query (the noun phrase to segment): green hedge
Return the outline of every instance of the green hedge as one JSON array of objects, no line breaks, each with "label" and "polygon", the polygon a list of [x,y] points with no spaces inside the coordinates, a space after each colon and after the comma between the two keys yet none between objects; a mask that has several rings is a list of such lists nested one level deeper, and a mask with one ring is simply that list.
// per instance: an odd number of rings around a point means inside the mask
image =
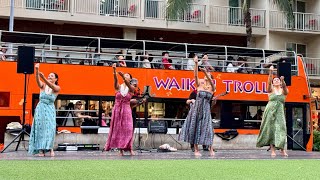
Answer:
[{"label": "green hedge", "polygon": [[320,131],[314,130],[313,133],[313,149],[316,151],[320,151]]}]

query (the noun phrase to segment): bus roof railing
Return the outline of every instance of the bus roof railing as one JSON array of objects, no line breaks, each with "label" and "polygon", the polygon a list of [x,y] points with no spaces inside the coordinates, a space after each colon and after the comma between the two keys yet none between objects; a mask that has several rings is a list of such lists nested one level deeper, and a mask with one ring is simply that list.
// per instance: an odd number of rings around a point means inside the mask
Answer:
[{"label": "bus roof railing", "polygon": [[[28,32],[20,32],[16,31],[12,32],[1,30],[0,33],[0,42],[13,43],[38,44],[43,44],[43,47],[49,45],[51,51],[52,46],[73,46],[77,47],[82,46],[90,48],[98,48],[98,54],[101,48],[116,48],[128,50],[137,50],[143,52],[144,55],[146,51],[155,51],[184,52],[187,59],[187,55],[192,52],[197,53],[208,53],[217,55],[224,56],[227,61],[228,56],[248,57],[257,58],[261,58],[266,63],[270,62],[266,59],[271,59],[270,63],[271,62],[275,62],[278,60],[287,56],[289,51],[279,50],[267,50],[259,48],[254,48],[231,46],[218,45],[198,44],[185,43],[167,42],[143,40],[138,40],[120,39],[112,38],[94,37],[82,36],[66,35],[52,34]],[[295,61],[292,63],[293,67],[297,65],[296,56],[296,52],[290,51],[292,54],[288,56],[295,57]]]}]

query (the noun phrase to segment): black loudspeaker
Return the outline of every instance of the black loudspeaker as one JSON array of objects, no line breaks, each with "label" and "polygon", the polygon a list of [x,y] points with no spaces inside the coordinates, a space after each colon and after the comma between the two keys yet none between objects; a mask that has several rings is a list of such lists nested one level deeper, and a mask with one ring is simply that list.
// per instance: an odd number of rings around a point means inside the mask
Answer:
[{"label": "black loudspeaker", "polygon": [[17,67],[17,73],[29,74],[33,74],[34,72],[34,66],[35,52],[35,48],[33,47],[23,46],[19,46],[18,49]]},{"label": "black loudspeaker", "polygon": [[166,134],[167,134],[168,129],[168,125],[167,121],[164,121],[159,120],[155,121],[149,121],[148,126],[148,133]]},{"label": "black loudspeaker", "polygon": [[279,63],[278,64],[278,77],[281,78],[279,77],[284,76],[284,80],[287,86],[291,86],[291,63],[287,62],[281,62]]}]

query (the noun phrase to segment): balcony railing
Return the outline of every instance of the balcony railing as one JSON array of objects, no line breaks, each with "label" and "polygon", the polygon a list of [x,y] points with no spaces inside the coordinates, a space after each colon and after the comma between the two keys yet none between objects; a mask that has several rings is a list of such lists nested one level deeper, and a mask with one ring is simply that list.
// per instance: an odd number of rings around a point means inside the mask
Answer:
[{"label": "balcony railing", "polygon": [[[213,24],[220,24],[236,26],[244,26],[244,17],[242,8],[238,7],[226,7],[214,6],[210,6],[210,23]],[[253,27],[265,27],[265,10],[251,9],[250,8],[251,18],[251,22]]]},{"label": "balcony railing", "polygon": [[[205,23],[205,10],[206,6],[201,4],[190,4],[188,9],[181,16],[176,19],[171,19],[174,20],[184,22],[188,22]],[[146,1],[145,10],[145,18],[148,19],[165,19],[166,15],[166,2],[163,0],[149,0],[151,1]]]},{"label": "balcony railing", "polygon": [[140,0],[101,0],[100,3],[100,14],[103,15],[107,16],[124,17],[140,17]]},{"label": "balcony railing", "polygon": [[[69,10],[69,0],[28,0],[24,1],[20,1],[21,4],[26,3],[24,4],[26,9],[30,9],[48,11],[63,11],[68,12]],[[18,2],[19,4],[19,1]]]},{"label": "balcony railing", "polygon": [[304,58],[304,59],[306,66],[307,74],[310,76],[319,76],[320,74],[320,58],[306,58],[308,57]]},{"label": "balcony railing", "polygon": [[284,13],[279,11],[270,11],[270,28],[278,29],[282,29],[291,30],[289,29],[300,31],[320,31],[320,14],[305,13],[301,13],[295,12],[294,15],[294,21],[292,22],[289,21]]},{"label": "balcony railing", "polygon": [[190,4],[189,7],[183,15],[177,19],[178,21],[185,22],[192,22],[201,23],[205,23],[205,5],[197,4]]},{"label": "balcony railing", "polygon": [[[113,17],[122,17],[139,18],[152,19],[165,20],[166,16],[166,0],[15,0],[15,7],[30,10],[50,11],[63,12],[74,14],[89,14]],[[243,13],[241,7],[232,7],[210,6],[202,4],[191,3],[186,11],[186,12],[176,19],[175,21],[211,24],[222,24],[236,26],[244,26]],[[252,27],[265,27],[265,10],[250,9],[252,20]],[[0,0],[0,7],[10,7],[10,0]]]},{"label": "balcony railing", "polygon": [[79,14],[94,14],[98,15],[101,7],[98,6],[99,1],[97,0],[68,0],[72,3],[74,3],[74,8],[73,12]]},{"label": "balcony railing", "polygon": [[145,10],[145,18],[148,19],[160,19],[164,20],[166,16],[166,2],[163,0],[148,0],[150,1],[146,1]]},{"label": "balcony railing", "polygon": [[[164,20],[166,16],[166,0],[15,0],[14,6],[17,8],[21,8],[31,10],[51,11],[84,14],[91,14],[116,17],[127,17],[142,18],[142,16],[147,19],[155,19]],[[180,17],[178,17],[177,21],[202,23],[211,24],[221,24],[235,26],[244,26],[244,19],[241,7],[232,7],[210,6],[199,4],[190,4],[188,10]],[[278,29],[304,31],[320,31],[320,14],[302,13],[294,12],[294,22],[289,22],[283,12],[271,10],[270,13],[270,28],[274,29]],[[264,28],[265,26],[265,18],[266,10],[250,9],[251,15],[252,26]],[[0,7],[10,7],[10,0],[0,0]],[[145,3],[143,9],[141,9],[141,3]],[[210,12],[207,15],[206,12]]]}]

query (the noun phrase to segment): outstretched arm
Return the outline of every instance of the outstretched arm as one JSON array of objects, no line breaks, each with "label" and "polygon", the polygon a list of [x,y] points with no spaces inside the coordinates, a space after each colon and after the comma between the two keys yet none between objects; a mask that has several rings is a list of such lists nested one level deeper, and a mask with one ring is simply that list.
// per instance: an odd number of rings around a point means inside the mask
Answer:
[{"label": "outstretched arm", "polygon": [[194,68],[194,75],[196,86],[199,87],[200,83],[199,85],[198,71],[198,58],[196,55],[194,58],[195,65]]},{"label": "outstretched arm", "polygon": [[79,118],[91,118],[91,116],[87,115],[83,115],[79,112],[74,114]]},{"label": "outstretched arm", "polygon": [[268,93],[271,93],[272,91],[272,79],[274,67],[272,66],[270,66],[268,80],[268,88],[267,89]]},{"label": "outstretched arm", "polygon": [[60,86],[57,85],[50,82],[44,77],[43,73],[39,72],[40,79],[41,78],[44,82],[44,83],[50,87],[55,93],[58,93],[60,90]]},{"label": "outstretched arm", "polygon": [[113,69],[114,81],[114,88],[117,92],[119,90],[118,77],[117,79],[116,68],[116,63],[113,63],[112,65]]},{"label": "outstretched arm", "polygon": [[280,78],[282,85],[283,91],[283,95],[288,95],[288,89],[284,80],[284,78],[282,75]]},{"label": "outstretched arm", "polygon": [[43,82],[40,80],[39,71],[39,65],[41,64],[37,63],[35,66],[36,71],[36,75],[35,78],[36,76],[36,81],[38,86],[42,91],[44,87],[44,86]]}]

